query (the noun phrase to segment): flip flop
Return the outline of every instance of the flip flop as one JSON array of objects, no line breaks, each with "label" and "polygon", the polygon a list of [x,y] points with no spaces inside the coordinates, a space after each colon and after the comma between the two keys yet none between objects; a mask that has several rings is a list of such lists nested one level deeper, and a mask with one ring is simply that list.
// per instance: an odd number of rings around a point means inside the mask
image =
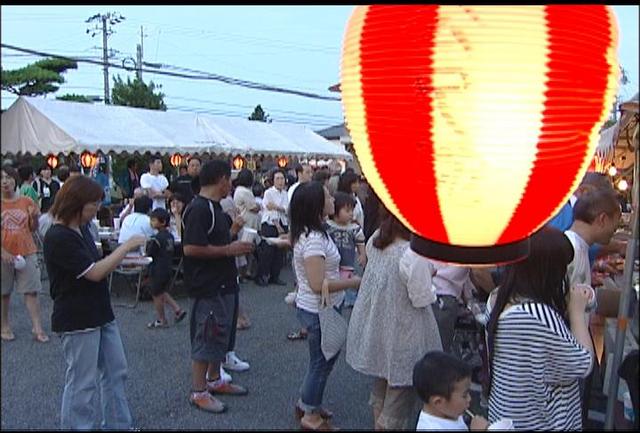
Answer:
[{"label": "flip flop", "polygon": [[300,331],[296,331],[289,333],[287,336],[288,339],[292,341],[299,340],[303,340],[307,338],[307,333],[304,333]]},{"label": "flip flop", "polygon": [[13,332],[11,331],[3,331],[1,334],[1,339],[5,341],[11,341],[15,340],[15,336]]},{"label": "flip flop", "polygon": [[175,314],[175,323],[179,323],[181,321],[185,318],[187,314],[185,310],[181,310],[181,311]]}]

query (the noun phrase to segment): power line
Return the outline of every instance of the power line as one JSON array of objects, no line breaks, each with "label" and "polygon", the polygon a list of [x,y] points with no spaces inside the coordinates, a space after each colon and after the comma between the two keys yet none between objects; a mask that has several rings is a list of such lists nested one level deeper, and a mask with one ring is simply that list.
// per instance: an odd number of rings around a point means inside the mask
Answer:
[{"label": "power line", "polygon": [[[167,108],[169,110],[173,110],[185,112],[191,112],[207,114],[220,115],[241,118],[246,119],[248,114],[231,111],[229,111],[210,109],[202,109],[177,105],[168,105]],[[298,119],[292,119],[284,117],[281,117],[273,120],[296,124],[307,125],[313,125],[325,127],[330,124],[326,122],[311,122]]]},{"label": "power line", "polygon": [[317,52],[329,54],[333,54],[340,51],[340,49],[332,46],[309,44],[298,44],[280,39],[267,38],[256,36],[250,36],[226,32],[222,34],[214,31],[191,27],[161,24],[156,22],[148,21],[140,21],[133,19],[132,22],[137,22],[143,24],[149,24],[157,26],[161,26],[164,32],[188,36],[208,34],[216,37],[217,40],[224,40],[241,43],[254,44],[263,41],[262,46],[279,47],[310,52]]},{"label": "power line", "polygon": [[[218,105],[242,108],[250,109],[254,109],[256,106],[241,104],[235,104],[231,103],[219,102],[208,100],[175,96],[166,95],[164,96],[168,98],[181,100],[193,102],[199,102],[207,104]],[[267,107],[263,107],[266,112],[280,113],[291,114],[295,114],[303,116],[313,117],[324,118],[334,121],[336,120],[340,122],[341,120],[334,116],[320,115],[313,114],[287,110],[273,109]]]},{"label": "power line", "polygon": [[[295,95],[315,99],[331,101],[340,101],[340,98],[327,96],[296,90],[273,86],[266,84],[244,80],[233,78],[211,73],[202,73],[206,75],[193,75],[175,72],[165,71],[161,71],[153,69],[143,69],[140,71],[157,74],[185,78],[203,80],[218,81],[233,85],[260,90]],[[47,57],[54,57],[111,67],[118,69],[130,70],[130,68],[107,62],[103,62],[86,59],[81,59],[33,50],[2,43],[2,47],[28,53],[36,54]]]}]

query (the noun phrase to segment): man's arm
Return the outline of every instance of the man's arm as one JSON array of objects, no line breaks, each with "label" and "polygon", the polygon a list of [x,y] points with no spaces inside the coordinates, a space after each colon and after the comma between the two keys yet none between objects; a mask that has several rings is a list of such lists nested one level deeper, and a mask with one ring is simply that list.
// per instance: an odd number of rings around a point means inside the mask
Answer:
[{"label": "man's arm", "polygon": [[184,255],[186,256],[198,258],[221,258],[233,256],[233,257],[247,254],[253,251],[253,243],[239,241],[235,241],[230,244],[222,246],[218,246],[208,245],[204,246],[190,245],[186,245],[183,247]]}]

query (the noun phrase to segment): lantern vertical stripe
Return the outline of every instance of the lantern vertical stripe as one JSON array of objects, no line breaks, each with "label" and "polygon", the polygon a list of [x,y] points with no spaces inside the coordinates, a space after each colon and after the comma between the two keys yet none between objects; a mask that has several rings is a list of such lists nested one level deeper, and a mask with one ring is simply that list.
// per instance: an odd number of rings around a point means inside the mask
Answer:
[{"label": "lantern vertical stripe", "polygon": [[[547,86],[542,132],[538,144],[538,154],[534,169],[521,201],[498,243],[507,243],[521,236],[527,226],[529,232],[537,230],[563,206],[578,185],[588,166],[597,144],[597,133],[612,103],[618,74],[612,72],[616,68],[615,49],[617,42],[616,28],[610,13],[603,13],[604,6],[546,6],[546,18],[549,37],[549,52]],[[550,155],[564,155],[554,163],[550,163]],[[580,44],[570,43],[577,35],[582,35]],[[556,193],[568,191],[560,196]],[[541,202],[540,197],[548,198]]]},{"label": "lantern vertical stripe", "polygon": [[435,165],[438,199],[450,243],[456,245],[479,246],[495,244],[508,224],[521,198],[534,164],[544,107],[547,47],[544,6],[442,6],[438,9],[437,28],[433,58],[434,94],[432,110]]},{"label": "lantern vertical stripe", "polygon": [[[361,32],[360,43],[360,75],[362,97],[365,101],[365,123],[368,127],[368,147],[363,149],[355,139],[354,146],[359,157],[370,158],[381,179],[405,178],[412,184],[410,189],[406,183],[384,184],[380,181],[379,185],[384,187],[381,200],[412,231],[420,233],[427,227],[442,242],[448,241],[437,200],[435,175],[433,168],[433,143],[431,139],[432,65],[433,37],[435,33],[437,6],[377,6],[368,8]],[[421,219],[409,222],[404,216],[403,212],[424,214]],[[411,157],[407,158],[404,146],[413,146]],[[374,191],[379,192],[374,183]]]},{"label": "lantern vertical stripe", "polygon": [[[354,149],[358,157],[358,161],[364,173],[375,173],[377,169],[370,143],[367,125],[366,112],[367,108],[364,100],[361,80],[362,76],[361,65],[361,41],[363,29],[370,6],[358,6],[354,10],[347,26],[345,37],[342,60],[341,90],[347,125],[354,144]],[[399,211],[380,176],[369,176],[367,180],[375,192],[388,209],[396,216],[400,216]],[[406,219],[400,218],[405,226],[410,226]]]}]

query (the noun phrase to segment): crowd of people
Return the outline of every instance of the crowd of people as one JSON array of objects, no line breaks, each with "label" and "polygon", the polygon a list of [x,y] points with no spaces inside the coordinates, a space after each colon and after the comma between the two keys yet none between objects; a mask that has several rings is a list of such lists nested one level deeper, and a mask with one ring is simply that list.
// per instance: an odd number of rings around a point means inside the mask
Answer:
[{"label": "crowd of people", "polygon": [[[118,246],[105,256],[98,252],[95,219],[108,204],[104,197],[108,191],[98,180],[61,170],[55,179],[49,166],[40,167],[36,178],[31,167],[2,167],[2,341],[15,340],[9,321],[9,300],[14,289],[24,295],[36,341],[46,343],[49,339],[42,324],[37,295],[42,291],[41,271],[48,275],[53,306],[51,331],[60,335],[67,367],[61,412],[63,429],[88,429],[96,427],[96,414],[89,403],[98,390],[103,394],[102,428],[127,429],[133,422],[125,393],[127,364],[106,281],[128,252],[139,251],[152,257],[149,288],[156,314],[147,327],[155,330],[170,326],[164,308],[171,308],[174,323],[189,318],[192,380],[188,400],[195,408],[218,414],[228,409],[218,395],[247,395],[248,389],[233,381],[227,370],[246,371],[251,366],[235,354],[236,330],[249,328],[251,322],[240,306],[240,286],[251,278],[257,286],[287,285],[280,272],[290,262],[295,282],[285,301],[294,306],[300,327],[288,338],[307,341],[309,360],[293,412],[304,430],[334,430],[331,411],[323,405],[323,394],[338,355],[326,358],[320,316],[322,293],[327,291],[327,304],[341,314],[352,308],[344,345],[348,365],[373,379],[369,401],[373,430],[413,429],[422,430],[459,429],[486,430],[489,424],[508,418],[516,430],[581,429],[588,411],[590,380],[596,361],[588,323],[595,310],[592,271],[610,272],[610,266],[600,258],[625,252],[624,243],[611,239],[619,224],[622,209],[607,176],[589,172],[559,215],[531,236],[531,251],[526,260],[493,268],[479,268],[451,265],[418,255],[409,247],[411,234],[371,191],[361,188],[361,177],[353,171],[317,169],[303,163],[289,172],[275,168],[266,173],[232,171],[228,162],[191,157],[179,176],[171,182],[164,175],[160,156],[149,159],[148,171],[140,174],[134,159],[127,164],[121,209],[100,219],[119,226]],[[477,350],[481,365],[473,365],[458,351],[457,326],[472,304],[486,305],[485,321],[477,324],[483,339]],[[178,255],[183,258],[182,275],[191,306],[185,310],[169,295],[172,260]],[[471,381],[479,383],[488,402],[488,418],[469,414]],[[244,236],[254,230],[259,237]]]}]

